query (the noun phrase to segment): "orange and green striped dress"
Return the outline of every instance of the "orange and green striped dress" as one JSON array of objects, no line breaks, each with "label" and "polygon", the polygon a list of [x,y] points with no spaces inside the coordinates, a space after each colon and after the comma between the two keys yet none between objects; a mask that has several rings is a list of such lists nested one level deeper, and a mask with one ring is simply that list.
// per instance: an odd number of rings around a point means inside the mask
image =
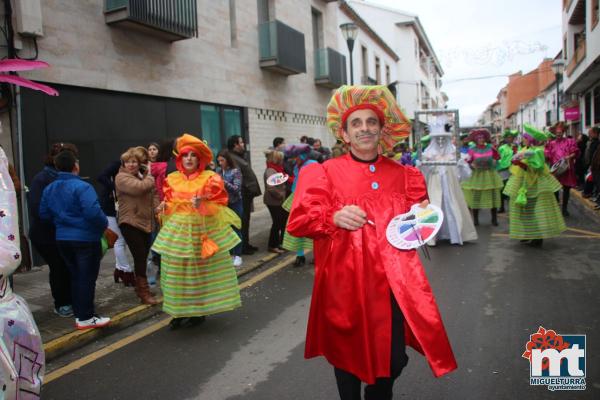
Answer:
[{"label": "orange and green striped dress", "polygon": [[[161,288],[164,296],[163,311],[176,318],[208,315],[231,310],[241,306],[237,275],[228,251],[241,241],[230,225],[240,226],[240,219],[227,205],[227,194],[220,176],[211,171],[200,171],[189,176],[177,171],[168,175],[164,184],[164,197],[166,208],[162,218],[162,227],[152,247],[155,252],[161,254]],[[200,206],[194,209],[191,199],[196,195],[201,197]]]}]

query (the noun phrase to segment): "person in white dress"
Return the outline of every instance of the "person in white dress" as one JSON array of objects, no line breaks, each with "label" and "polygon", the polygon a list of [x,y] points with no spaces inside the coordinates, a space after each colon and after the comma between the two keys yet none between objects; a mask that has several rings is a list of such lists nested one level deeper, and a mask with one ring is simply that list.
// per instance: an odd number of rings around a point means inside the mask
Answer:
[{"label": "person in white dress", "polygon": [[431,142],[423,152],[420,168],[426,179],[430,203],[441,208],[444,214],[444,221],[435,239],[429,242],[429,245],[435,245],[437,240],[449,240],[451,244],[461,245],[465,242],[477,240],[478,236],[464,197],[460,182],[469,178],[471,172],[468,164],[460,157],[457,161],[456,149],[452,142],[448,124],[439,123],[431,126]]}]

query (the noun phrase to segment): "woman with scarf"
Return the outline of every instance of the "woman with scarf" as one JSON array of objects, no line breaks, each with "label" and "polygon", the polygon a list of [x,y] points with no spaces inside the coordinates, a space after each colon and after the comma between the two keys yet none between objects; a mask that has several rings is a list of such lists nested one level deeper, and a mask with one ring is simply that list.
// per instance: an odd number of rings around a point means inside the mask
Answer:
[{"label": "woman with scarf", "polygon": [[491,143],[491,133],[486,129],[474,129],[470,135],[470,141],[474,142],[475,146],[469,148],[467,160],[472,169],[472,174],[470,178],[462,183],[462,186],[466,201],[473,214],[473,221],[475,226],[479,225],[479,209],[491,209],[492,219],[492,225],[497,226],[497,210],[501,205],[501,190],[503,186],[501,178],[495,168],[496,160],[500,159],[498,153]]},{"label": "woman with scarf", "polygon": [[153,245],[152,249],[161,255],[161,286],[164,297],[163,310],[174,318],[170,323],[171,329],[199,324],[205,320],[205,316],[235,309],[241,305],[237,275],[228,251],[239,243],[240,239],[230,226],[240,227],[240,219],[228,206],[228,196],[222,178],[214,172],[205,170],[206,165],[213,159],[212,152],[205,142],[189,134],[185,134],[177,139],[175,147],[177,171],[168,175],[164,184],[164,200],[156,210],[162,214],[162,227]]},{"label": "woman with scarf", "polygon": [[[295,160],[294,173],[295,178],[291,189],[292,193],[285,201],[282,206],[285,211],[289,212],[293,201],[294,193],[300,172],[306,166],[318,162],[309,158],[311,147],[307,144],[297,144],[295,145],[288,145],[285,149],[285,155],[287,158]],[[290,251],[295,251],[297,256],[293,266],[300,267],[306,263],[305,250],[312,250],[313,246],[312,240],[308,238],[295,237],[285,231],[283,242],[283,248]]]},{"label": "woman with scarf", "polygon": [[545,162],[543,142],[547,139],[546,134],[525,123],[523,137],[524,145],[514,157],[510,168],[511,174],[503,193],[509,197],[509,236],[513,239],[518,239],[533,246],[538,247],[542,245],[543,239],[557,236],[566,229],[563,217],[553,194],[561,189],[561,184],[550,172]]},{"label": "woman with scarf", "polygon": [[277,173],[285,173],[283,165],[284,159],[284,154],[279,151],[270,149],[265,151],[266,161],[266,167],[264,175],[265,192],[263,198],[263,202],[267,207],[271,216],[272,221],[272,225],[270,230],[268,246],[268,251],[277,254],[285,252],[282,246],[288,214],[282,207],[286,197],[286,183],[273,186],[267,185],[267,179],[271,176]]}]

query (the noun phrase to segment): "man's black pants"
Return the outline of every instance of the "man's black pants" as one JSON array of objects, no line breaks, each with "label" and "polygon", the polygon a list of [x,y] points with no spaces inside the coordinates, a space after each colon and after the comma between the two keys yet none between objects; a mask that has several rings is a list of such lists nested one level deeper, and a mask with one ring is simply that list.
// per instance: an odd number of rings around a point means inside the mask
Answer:
[{"label": "man's black pants", "polygon": [[[391,292],[392,316],[392,333],[390,378],[377,378],[375,384],[365,386],[365,400],[391,400],[393,395],[393,385],[396,378],[397,380],[408,361],[408,357],[405,351],[404,324],[404,316]],[[337,385],[341,400],[361,400],[361,382],[359,378],[352,374],[337,368],[334,369]]]}]

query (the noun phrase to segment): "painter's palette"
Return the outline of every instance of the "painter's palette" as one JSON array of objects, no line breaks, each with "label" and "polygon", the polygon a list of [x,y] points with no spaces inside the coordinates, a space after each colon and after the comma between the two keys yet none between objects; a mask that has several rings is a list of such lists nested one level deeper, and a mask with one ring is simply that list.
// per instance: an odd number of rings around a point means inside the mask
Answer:
[{"label": "painter's palette", "polygon": [[289,178],[288,174],[282,173],[275,173],[267,178],[266,183],[270,186],[276,186],[285,183]]},{"label": "painter's palette", "polygon": [[443,212],[439,207],[430,204],[423,208],[418,204],[414,204],[408,213],[399,215],[393,218],[388,225],[386,232],[387,239],[396,248],[405,250],[417,248],[423,245],[435,237],[439,230],[443,222]]}]

